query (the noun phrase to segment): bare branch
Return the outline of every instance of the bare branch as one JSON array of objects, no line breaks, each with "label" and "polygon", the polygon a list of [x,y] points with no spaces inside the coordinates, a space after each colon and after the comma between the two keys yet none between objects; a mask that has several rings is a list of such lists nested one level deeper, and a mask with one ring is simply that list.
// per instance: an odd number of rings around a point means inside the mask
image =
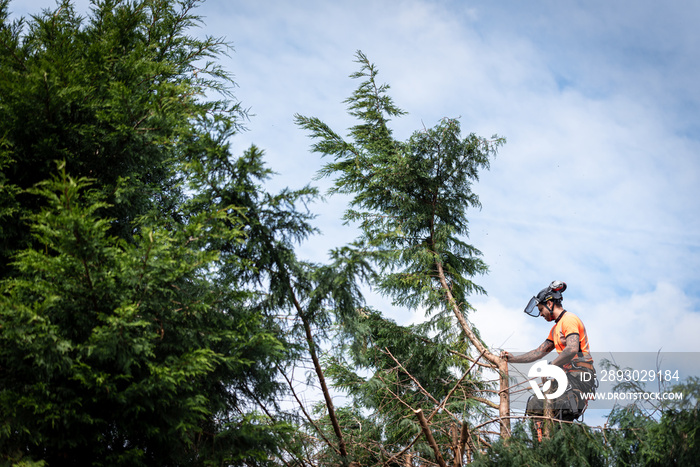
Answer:
[{"label": "bare branch", "polygon": [[438,446],[434,438],[423,413],[421,409],[413,411],[416,415],[421,426],[422,431],[427,440],[434,452],[434,454],[438,463],[441,467],[448,467],[444,460],[441,454]]},{"label": "bare branch", "polygon": [[480,355],[463,375],[460,379],[453,387],[445,397],[442,402],[433,411],[428,418],[429,422],[435,414],[443,407],[447,404],[447,402],[452,395],[466,377],[471,371],[477,363],[479,359],[483,356],[484,352],[482,351]]},{"label": "bare branch", "polygon": [[390,357],[406,374],[416,385],[424,395],[434,402],[434,403],[440,405],[439,401],[434,398],[427,390],[425,390],[418,380],[409,373],[406,369],[392,354],[386,346],[384,350]]},{"label": "bare branch", "polygon": [[339,455],[344,458],[347,458],[347,452],[345,443],[335,411],[331,396],[315,349],[316,347],[311,330],[310,324],[303,310],[294,293],[290,283],[290,292],[294,305],[303,324],[309,349],[317,376],[319,380],[328,411],[329,417],[338,441]]},{"label": "bare branch", "polygon": [[326,443],[329,447],[333,449],[336,453],[340,455],[340,452],[336,446],[324,435],[322,431],[307,412],[303,404],[297,395],[295,390],[291,381],[283,371],[278,367],[278,370],[282,375],[287,382],[293,396],[296,400],[302,412],[306,418],[309,423],[313,426],[320,436]]}]

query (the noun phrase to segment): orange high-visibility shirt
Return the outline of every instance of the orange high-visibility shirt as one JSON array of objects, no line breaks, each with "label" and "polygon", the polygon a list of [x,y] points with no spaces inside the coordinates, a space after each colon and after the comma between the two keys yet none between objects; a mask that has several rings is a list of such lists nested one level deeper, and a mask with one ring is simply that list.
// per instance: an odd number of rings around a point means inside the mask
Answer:
[{"label": "orange high-visibility shirt", "polygon": [[[547,339],[553,342],[557,352],[561,353],[566,346],[566,337],[572,334],[578,334],[579,338],[579,347],[577,350],[577,354],[571,362],[575,365],[581,362],[592,364],[593,360],[590,354],[590,350],[587,333],[585,327],[580,319],[573,313],[564,310],[557,320],[555,324],[552,328]],[[571,366],[567,364],[564,368]]]}]

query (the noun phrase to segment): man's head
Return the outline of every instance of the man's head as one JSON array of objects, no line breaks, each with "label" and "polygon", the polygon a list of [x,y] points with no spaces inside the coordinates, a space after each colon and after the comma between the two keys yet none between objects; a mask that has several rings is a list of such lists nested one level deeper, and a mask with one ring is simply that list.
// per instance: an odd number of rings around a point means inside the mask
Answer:
[{"label": "man's head", "polygon": [[551,321],[557,318],[563,309],[561,304],[561,300],[548,300],[545,302],[537,304],[538,311],[540,316],[544,317],[547,322]]},{"label": "man's head", "polygon": [[[531,299],[524,312],[534,317],[543,316],[548,321],[552,321],[558,316],[562,309],[561,301],[563,300],[562,294],[567,288],[566,284],[561,281],[553,281],[549,286],[539,292],[536,296]],[[538,312],[535,314],[535,306]]]}]

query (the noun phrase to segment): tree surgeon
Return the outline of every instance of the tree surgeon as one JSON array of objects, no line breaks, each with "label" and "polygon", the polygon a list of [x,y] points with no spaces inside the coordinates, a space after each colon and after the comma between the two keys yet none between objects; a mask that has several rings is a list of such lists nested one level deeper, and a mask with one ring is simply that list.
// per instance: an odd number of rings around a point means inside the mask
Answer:
[{"label": "tree surgeon", "polygon": [[[550,363],[563,369],[567,378],[567,387],[562,395],[551,401],[554,419],[572,421],[580,417],[587,406],[587,400],[582,394],[593,393],[597,385],[597,381],[590,350],[588,336],[584,325],[578,316],[562,308],[562,294],[567,288],[566,282],[554,281],[531,299],[524,311],[529,315],[535,317],[541,316],[548,322],[555,321],[547,338],[539,347],[524,354],[516,356],[505,351],[500,355],[510,363],[530,363],[543,358],[556,348],[558,356]],[[532,395],[527,404],[526,415],[539,416],[544,415],[544,399]],[[556,381],[552,381],[550,393],[556,392]]]}]

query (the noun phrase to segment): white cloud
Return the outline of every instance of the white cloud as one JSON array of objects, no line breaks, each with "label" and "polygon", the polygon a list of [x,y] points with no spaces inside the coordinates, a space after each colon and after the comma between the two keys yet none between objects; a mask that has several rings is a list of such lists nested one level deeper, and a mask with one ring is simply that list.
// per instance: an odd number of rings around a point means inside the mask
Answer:
[{"label": "white cloud", "polygon": [[550,327],[543,319],[536,319],[526,315],[523,311],[530,297],[523,297],[523,306],[519,309],[505,306],[501,301],[496,298],[489,297],[485,299],[475,299],[473,304],[477,310],[469,315],[469,320],[480,332],[482,339],[490,348],[506,350],[510,352],[526,352],[539,346],[547,337]]},{"label": "white cloud", "polygon": [[[691,297],[673,283],[661,282],[651,291],[627,296],[619,296],[603,293],[593,299],[582,299],[568,300],[565,292],[564,308],[578,315],[586,327],[592,352],[656,352],[660,350],[667,352],[700,352],[700,344],[695,335],[700,327],[700,314],[696,311],[699,304],[697,298]],[[542,318],[532,318],[522,312],[529,298],[524,296],[520,307],[507,307],[496,298],[478,299],[473,302],[477,311],[471,315],[471,320],[481,332],[482,337],[488,345],[514,352],[526,352],[539,346],[547,337],[553,323],[548,323]]]},{"label": "white cloud", "polygon": [[591,346],[602,351],[620,351],[655,352],[661,350],[665,352],[700,352],[700,342],[695,335],[700,327],[700,315],[697,311],[699,303],[696,297],[690,297],[675,284],[660,282],[653,291],[626,297],[610,297],[590,304],[590,313],[598,327],[597,333],[591,332]]},{"label": "white cloud", "polygon": [[[207,25],[202,32],[232,40],[236,50],[224,64],[236,76],[238,97],[255,113],[247,132],[231,142],[238,153],[253,142],[266,151],[270,166],[280,174],[270,185],[299,187],[311,182],[322,161],[308,150],[311,141],[292,123],[294,113],[320,117],[342,134],[352,124],[342,102],[358,84],[346,77],[357,68],[352,61],[355,50],[362,49],[380,69],[379,80],[390,84],[395,102],[411,114],[395,122],[399,139],[445,116],[462,117],[464,133],[507,136],[508,142],[475,187],[484,209],[470,212],[471,242],[483,252],[491,273],[475,281],[487,288],[490,297],[473,299],[479,310],[472,317],[490,344],[526,350],[542,342],[549,327],[521,313],[527,299],[555,278],[568,281],[567,301],[581,310],[593,342],[605,348],[613,341],[619,350],[636,350],[642,336],[652,346],[672,341],[678,349],[696,347],[687,329],[698,329],[700,286],[700,159],[700,66],[695,58],[700,39],[694,20],[700,7],[692,1],[659,7],[655,2],[587,2],[580,4],[553,2],[458,2],[454,1],[260,2],[209,0],[199,9]],[[324,261],[328,249],[352,239],[354,232],[340,223],[346,200],[334,197],[314,207],[323,233],[301,247],[302,256]],[[54,3],[36,0],[16,6],[33,11]],[[622,332],[621,325],[635,330],[631,333]],[[401,318],[401,311],[386,311]]]}]

